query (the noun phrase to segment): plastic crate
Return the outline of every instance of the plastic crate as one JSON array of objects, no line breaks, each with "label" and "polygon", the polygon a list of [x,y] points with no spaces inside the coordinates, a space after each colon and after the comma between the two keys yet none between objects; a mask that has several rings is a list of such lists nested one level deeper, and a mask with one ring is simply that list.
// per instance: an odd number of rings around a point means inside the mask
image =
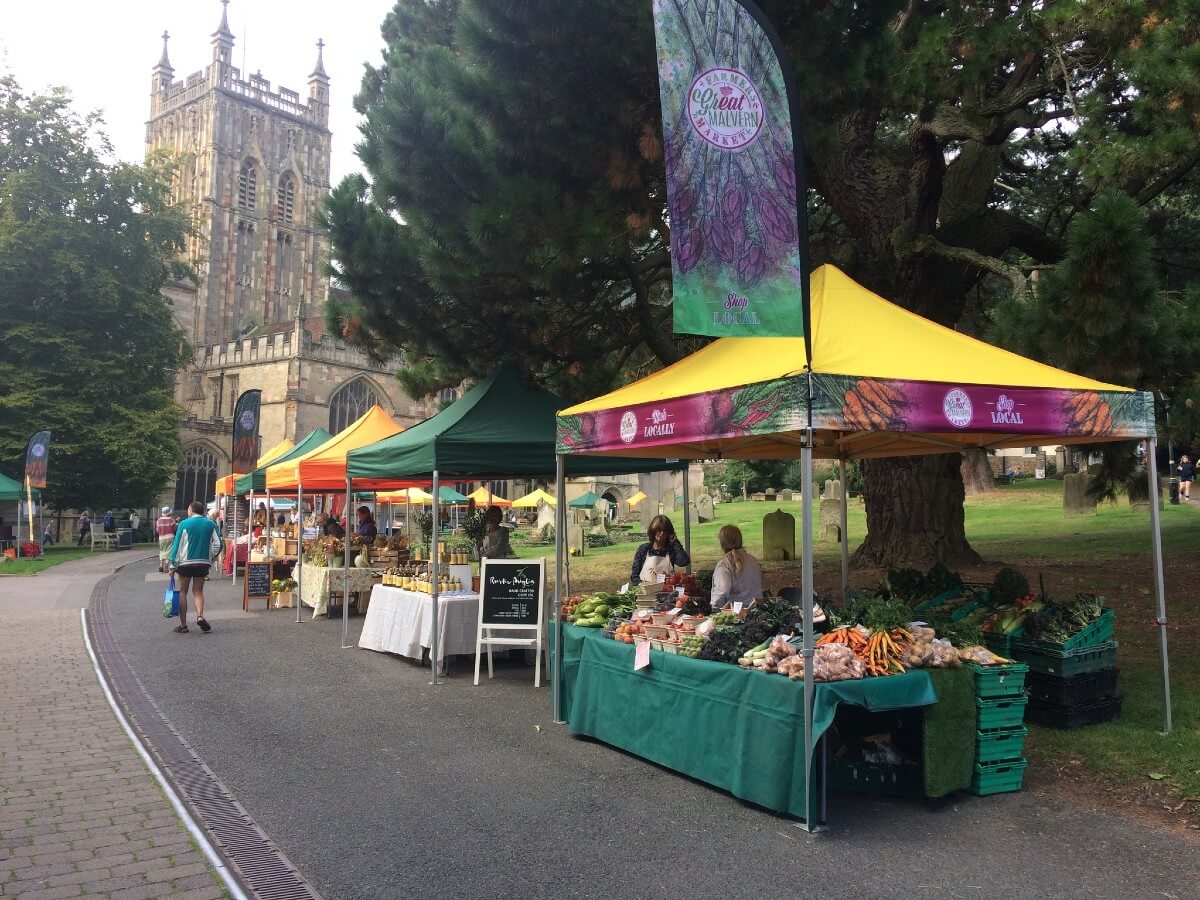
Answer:
[{"label": "plastic crate", "polygon": [[1023,694],[1026,674],[1029,670],[1028,666],[1022,663],[1014,663],[992,666],[984,666],[971,663],[969,667],[974,672],[976,697],[986,699],[1019,696]]},{"label": "plastic crate", "polygon": [[1112,609],[1103,610],[1102,615],[1083,629],[1061,644],[1023,638],[1014,638],[1011,647],[1041,652],[1048,651],[1065,651],[1098,646],[1111,640],[1115,632],[1115,616]]},{"label": "plastic crate", "polygon": [[1029,699],[1023,694],[1019,697],[1012,697],[989,699],[975,698],[978,714],[977,725],[978,731],[987,731],[1016,728],[1024,723],[1024,711]]},{"label": "plastic crate", "polygon": [[1071,676],[1065,676],[1037,673],[1032,673],[1026,680],[1026,692],[1033,702],[1055,704],[1062,706],[1076,706],[1093,702],[1113,696],[1117,693],[1118,669],[1110,669],[1102,671]]},{"label": "plastic crate", "polygon": [[976,764],[972,779],[971,792],[978,796],[984,796],[1001,793],[1019,791],[1022,786],[1024,772],[1028,764],[1026,759],[1000,762],[986,764]]},{"label": "plastic crate", "polygon": [[1122,704],[1122,697],[1118,695],[1089,703],[1073,706],[1032,702],[1028,706],[1029,720],[1038,724],[1061,729],[1073,730],[1119,718]]},{"label": "plastic crate", "polygon": [[1022,758],[1024,741],[1028,731],[1023,725],[1022,727],[986,732],[977,732],[977,741],[975,763],[983,765],[999,762],[1018,760]]},{"label": "plastic crate", "polygon": [[965,592],[961,584],[959,586],[950,589],[934,597],[924,601],[914,607],[912,613],[915,618],[925,614],[951,600],[960,597]]},{"label": "plastic crate", "polygon": [[911,798],[924,797],[923,771],[921,765],[909,765],[891,766],[861,762],[846,762],[830,760],[826,769],[827,786],[830,790],[854,793]]},{"label": "plastic crate", "polygon": [[1066,651],[1041,650],[1013,647],[1010,655],[1029,666],[1031,672],[1067,676],[1071,676],[1107,670],[1116,668],[1118,643],[1113,641],[1094,647],[1089,647]]}]

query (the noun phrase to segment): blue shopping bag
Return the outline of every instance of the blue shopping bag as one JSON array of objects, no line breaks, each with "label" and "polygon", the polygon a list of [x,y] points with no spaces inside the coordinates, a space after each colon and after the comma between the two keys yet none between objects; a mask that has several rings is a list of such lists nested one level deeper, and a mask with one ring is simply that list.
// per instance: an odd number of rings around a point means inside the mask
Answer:
[{"label": "blue shopping bag", "polygon": [[177,588],[173,572],[170,577],[168,586],[164,594],[163,611],[164,617],[170,618],[179,616],[180,599],[180,592]]}]

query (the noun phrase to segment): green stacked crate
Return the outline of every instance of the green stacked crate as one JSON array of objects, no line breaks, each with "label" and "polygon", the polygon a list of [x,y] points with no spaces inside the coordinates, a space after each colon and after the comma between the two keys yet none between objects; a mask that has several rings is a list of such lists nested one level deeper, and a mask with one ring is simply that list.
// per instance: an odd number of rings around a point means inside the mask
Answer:
[{"label": "green stacked crate", "polygon": [[975,765],[971,791],[978,796],[1020,790],[1027,761],[1022,756],[1023,744],[1027,731],[1023,724],[1025,707],[1028,701],[1023,689],[1029,666],[1019,663],[997,666],[970,665],[975,677],[976,703],[978,711]]}]

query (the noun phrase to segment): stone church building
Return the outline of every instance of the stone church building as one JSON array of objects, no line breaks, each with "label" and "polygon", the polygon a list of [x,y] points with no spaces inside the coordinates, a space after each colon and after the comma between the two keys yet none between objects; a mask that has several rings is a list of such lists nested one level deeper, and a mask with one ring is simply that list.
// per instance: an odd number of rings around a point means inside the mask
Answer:
[{"label": "stone church building", "polygon": [[181,510],[193,499],[212,499],[214,479],[229,472],[233,406],[241,390],[262,389],[262,447],[267,448],[286,438],[298,441],[318,426],[335,434],[377,402],[399,421],[409,425],[425,418],[454,393],[415,402],[405,394],[389,370],[375,365],[324,328],[324,306],[330,287],[325,271],[330,247],[316,225],[319,206],[330,188],[329,78],[324,68],[320,40],[305,97],[256,73],[247,77],[232,64],[234,43],[223,2],[221,21],[211,38],[211,60],[204,69],[178,81],[168,57],[166,33],[161,58],[152,71],[150,113],[146,131],[146,155],[166,152],[181,164],[174,190],[193,218],[195,232],[186,253],[196,277],[163,288],[195,353],[192,366],[177,377],[176,398],[185,412],[182,439],[185,454],[175,482],[161,501]]}]

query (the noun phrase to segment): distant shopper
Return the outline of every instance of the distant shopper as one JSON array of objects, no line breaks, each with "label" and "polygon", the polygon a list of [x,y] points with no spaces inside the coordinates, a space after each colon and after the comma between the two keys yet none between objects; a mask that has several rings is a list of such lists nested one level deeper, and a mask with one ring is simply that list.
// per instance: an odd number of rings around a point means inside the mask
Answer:
[{"label": "distant shopper", "polygon": [[92,520],[89,512],[85,510],[80,515],[78,519],[77,530],[77,546],[83,546],[84,542],[89,539]]},{"label": "distant shopper", "polygon": [[1181,456],[1178,473],[1180,484],[1180,494],[1182,499],[1186,500],[1190,499],[1190,484],[1195,480],[1196,470],[1196,466],[1189,456],[1185,454]]},{"label": "distant shopper", "polygon": [[212,562],[221,552],[222,544],[215,523],[205,516],[205,505],[198,500],[189,505],[189,517],[180,523],[169,553],[170,568],[178,577],[180,624],[173,630],[177,633],[187,633],[187,600],[189,591],[194,595],[197,623],[204,632],[211,631],[211,626],[204,617],[204,583],[209,573]]},{"label": "distant shopper", "polygon": [[360,506],[357,511],[357,524],[355,532],[359,537],[367,538],[374,540],[378,533],[377,527],[369,508],[365,506]]},{"label": "distant shopper", "polygon": [[110,509],[106,512],[102,518],[102,526],[105,533],[116,533],[116,520],[114,511]]},{"label": "distant shopper", "polygon": [[132,543],[137,543],[139,539],[138,533],[140,525],[140,517],[136,511],[130,513],[130,526],[132,533]]},{"label": "distant shopper", "polygon": [[42,537],[43,547],[52,546],[56,543],[53,523],[48,522],[45,525]]},{"label": "distant shopper", "polygon": [[763,597],[761,564],[744,549],[741,531],[736,526],[728,525],[720,529],[718,538],[721,549],[725,554],[715,567],[712,580],[711,603],[714,611],[735,602],[741,602],[747,606],[751,600]]},{"label": "distant shopper", "polygon": [[174,538],[177,526],[175,518],[171,514],[171,507],[163,506],[160,511],[160,515],[155,522],[155,533],[157,537],[159,546],[159,572],[167,571],[169,554]]},{"label": "distant shopper", "polygon": [[324,535],[339,538],[345,537],[345,529],[335,516],[325,516],[325,520],[322,529]]}]

